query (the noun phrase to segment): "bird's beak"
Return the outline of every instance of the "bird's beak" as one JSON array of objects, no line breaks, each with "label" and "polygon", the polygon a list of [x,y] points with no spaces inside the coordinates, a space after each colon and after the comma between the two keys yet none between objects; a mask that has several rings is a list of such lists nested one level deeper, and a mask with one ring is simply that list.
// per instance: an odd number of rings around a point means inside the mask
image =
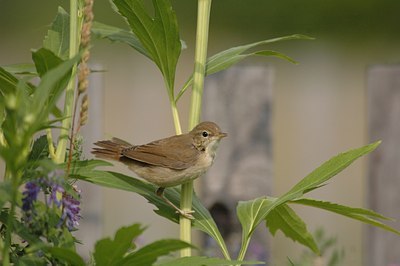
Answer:
[{"label": "bird's beak", "polygon": [[227,133],[225,133],[221,132],[220,134],[219,132],[218,138],[221,139],[225,137],[227,137]]}]

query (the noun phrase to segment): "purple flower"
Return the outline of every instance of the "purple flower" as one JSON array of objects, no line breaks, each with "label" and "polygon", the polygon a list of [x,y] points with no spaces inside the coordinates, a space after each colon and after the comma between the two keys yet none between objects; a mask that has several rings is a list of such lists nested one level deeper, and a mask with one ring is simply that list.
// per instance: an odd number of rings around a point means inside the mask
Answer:
[{"label": "purple flower", "polygon": [[[81,218],[80,213],[80,201],[69,194],[65,193],[64,193],[62,198],[63,212],[60,223],[61,222],[65,222],[67,226],[70,231],[76,228],[79,224],[79,219]],[[74,187],[75,191],[78,193],[78,198],[80,192]]]},{"label": "purple flower", "polygon": [[40,192],[40,186],[38,186],[35,182],[31,181],[33,182],[27,182],[25,185],[25,190],[23,193],[24,196],[22,200],[23,203],[22,208],[24,212],[30,211],[33,207],[33,202],[37,200],[38,193]]},{"label": "purple flower", "polygon": [[62,198],[65,191],[63,187],[61,185],[54,183],[52,184],[51,185],[51,189],[50,196],[48,200],[48,204],[54,203],[59,208],[62,202]]},{"label": "purple flower", "polygon": [[25,185],[25,190],[23,193],[24,196],[22,200],[23,202],[22,209],[26,218],[26,221],[30,221],[32,217],[33,204],[37,199],[41,189],[45,195],[50,195],[46,198],[47,208],[55,208],[61,211],[61,217],[58,226],[66,225],[70,231],[76,228],[79,224],[78,222],[81,217],[80,214],[80,191],[74,186],[71,188],[76,191],[77,196],[73,196],[68,192],[69,190],[65,187],[66,183],[63,177],[64,171],[57,170],[49,172],[46,176],[29,181]]}]

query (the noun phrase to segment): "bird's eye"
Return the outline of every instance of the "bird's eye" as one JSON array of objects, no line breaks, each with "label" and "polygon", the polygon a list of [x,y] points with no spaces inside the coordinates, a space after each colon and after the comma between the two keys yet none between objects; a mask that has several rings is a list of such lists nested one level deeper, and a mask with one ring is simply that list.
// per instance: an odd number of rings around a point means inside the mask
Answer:
[{"label": "bird's eye", "polygon": [[206,131],[203,131],[202,134],[203,137],[208,137],[209,135],[210,134]]}]

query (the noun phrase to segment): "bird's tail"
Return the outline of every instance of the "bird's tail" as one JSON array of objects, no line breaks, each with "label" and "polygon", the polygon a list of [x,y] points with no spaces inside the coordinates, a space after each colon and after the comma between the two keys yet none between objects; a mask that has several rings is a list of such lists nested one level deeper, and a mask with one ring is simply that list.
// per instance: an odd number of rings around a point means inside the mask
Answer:
[{"label": "bird's tail", "polygon": [[94,143],[94,145],[99,146],[92,149],[91,153],[95,155],[96,158],[99,158],[115,160],[119,161],[123,155],[122,154],[123,150],[133,147],[131,144],[120,139],[116,138],[112,138],[111,140],[105,140]]}]

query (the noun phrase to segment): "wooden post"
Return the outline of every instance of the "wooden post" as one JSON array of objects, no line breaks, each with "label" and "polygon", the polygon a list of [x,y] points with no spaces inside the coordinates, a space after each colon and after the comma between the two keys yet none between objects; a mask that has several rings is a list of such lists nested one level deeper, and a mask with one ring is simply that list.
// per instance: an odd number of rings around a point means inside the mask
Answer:
[{"label": "wooden post", "polygon": [[[228,248],[232,251],[240,246],[241,230],[240,225],[232,222],[236,212],[236,205],[239,200],[247,200],[262,196],[271,195],[272,185],[272,93],[273,69],[265,65],[241,65],[208,77],[205,84],[203,112],[203,120],[215,121],[228,136],[221,141],[214,165],[202,179],[202,200],[215,216],[223,234],[228,240]],[[255,234],[248,252],[249,257],[265,260],[269,260],[269,255],[266,229],[262,228],[259,233]]]},{"label": "wooden post", "polygon": [[[371,142],[377,140],[382,140],[381,146],[370,155],[368,166],[368,203],[370,208],[384,215],[394,218],[398,222],[386,222],[391,226],[400,231],[400,65],[378,65],[370,68],[367,74],[369,134]],[[366,261],[365,265],[373,266],[382,265],[400,265],[400,237],[391,233],[374,227],[368,226],[366,244]]]}]

